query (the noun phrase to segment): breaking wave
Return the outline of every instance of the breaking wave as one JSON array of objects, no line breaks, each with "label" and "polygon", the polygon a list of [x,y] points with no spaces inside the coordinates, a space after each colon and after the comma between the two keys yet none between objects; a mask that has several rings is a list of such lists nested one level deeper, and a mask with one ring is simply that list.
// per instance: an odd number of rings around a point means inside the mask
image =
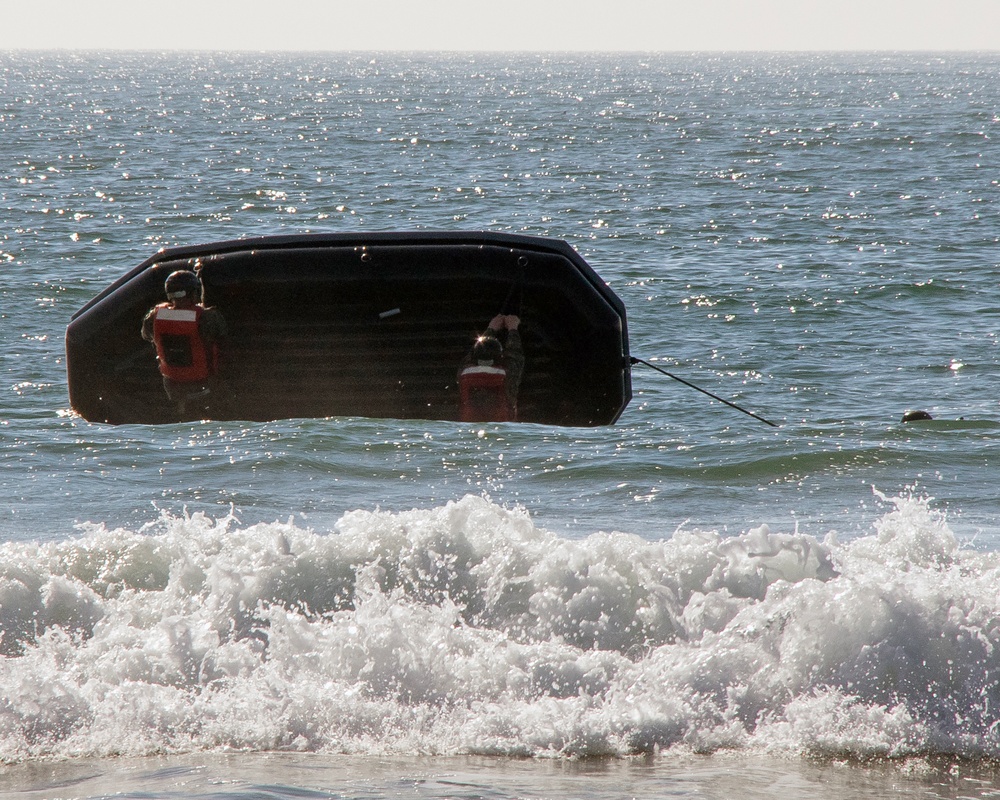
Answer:
[{"label": "breaking wave", "polygon": [[658,542],[623,533],[598,533],[576,541],[537,528],[528,513],[471,496],[439,507],[398,513],[354,510],[329,531],[310,531],[291,522],[242,526],[235,517],[165,516],[137,531],[89,526],[71,541],[9,544],[0,547],[0,760],[9,763],[48,757],[131,755],[218,750],[519,755],[573,757],[634,754],[671,749],[706,752],[728,749],[868,758],[939,754],[1000,757],[1000,595],[1000,556],[961,548],[944,518],[918,497],[892,498],[869,536],[846,543],[760,527],[736,538],[685,528]]}]

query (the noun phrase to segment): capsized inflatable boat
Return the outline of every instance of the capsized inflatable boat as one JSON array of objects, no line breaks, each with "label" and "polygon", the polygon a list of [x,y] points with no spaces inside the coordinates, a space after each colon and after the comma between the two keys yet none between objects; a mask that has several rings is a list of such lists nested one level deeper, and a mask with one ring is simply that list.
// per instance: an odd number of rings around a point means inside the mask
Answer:
[{"label": "capsized inflatable boat", "polygon": [[226,396],[212,406],[212,418],[262,421],[287,418],[344,416],[458,420],[457,372],[474,339],[497,313],[518,314],[526,364],[518,401],[519,422],[591,427],[615,422],[632,397],[625,305],[566,241],[499,233],[384,232],[380,233],[270,236],[161,250],[97,296],[73,316],[65,335],[71,407],[89,421],[150,424],[177,422],[184,416],[166,399],[153,348],[139,336],[143,317],[152,306],[164,301],[164,280],[173,270],[192,269],[202,277],[206,304],[220,309],[230,333],[222,348],[220,372]]}]

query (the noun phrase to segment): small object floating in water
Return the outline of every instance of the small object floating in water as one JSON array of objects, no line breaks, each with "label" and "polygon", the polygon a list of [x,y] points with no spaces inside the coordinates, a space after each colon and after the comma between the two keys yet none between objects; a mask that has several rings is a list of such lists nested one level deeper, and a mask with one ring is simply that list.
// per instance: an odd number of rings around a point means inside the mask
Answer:
[{"label": "small object floating in water", "polygon": [[908,410],[904,412],[901,421],[904,423],[918,421],[933,420],[932,416],[929,412],[921,410]]},{"label": "small object floating in water", "polygon": [[161,424],[205,415],[182,416],[166,399],[153,348],[139,334],[147,310],[164,300],[164,280],[174,270],[196,270],[201,277],[206,305],[218,307],[229,328],[220,371],[226,392],[210,413],[212,419],[266,420],[340,416],[458,420],[457,371],[475,338],[497,313],[518,314],[526,364],[518,401],[519,421],[572,426],[595,426],[615,423],[631,398],[630,360],[624,303],[571,246],[559,239],[492,232],[383,232],[269,236],[160,250],[75,313],[65,333],[70,404],[84,419],[115,424]]}]

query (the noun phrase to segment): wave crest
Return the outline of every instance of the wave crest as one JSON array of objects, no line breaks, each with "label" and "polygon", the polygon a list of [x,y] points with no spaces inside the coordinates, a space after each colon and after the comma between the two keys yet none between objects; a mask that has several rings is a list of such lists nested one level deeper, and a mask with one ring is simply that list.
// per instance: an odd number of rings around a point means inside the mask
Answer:
[{"label": "wave crest", "polygon": [[660,542],[613,531],[570,540],[537,528],[524,509],[508,509],[472,496],[439,507],[398,513],[356,511],[345,515],[331,532],[313,532],[288,522],[241,527],[237,519],[165,515],[139,532],[89,527],[74,541],[0,547],[0,688],[0,758],[7,762],[46,756],[128,754],[226,748],[326,751],[599,755],[682,747],[702,751],[736,747],[871,757],[937,752],[995,756],[998,691],[997,558],[964,550],[926,500],[896,497],[871,536],[847,544],[759,527],[732,539],[713,532],[680,530]]}]

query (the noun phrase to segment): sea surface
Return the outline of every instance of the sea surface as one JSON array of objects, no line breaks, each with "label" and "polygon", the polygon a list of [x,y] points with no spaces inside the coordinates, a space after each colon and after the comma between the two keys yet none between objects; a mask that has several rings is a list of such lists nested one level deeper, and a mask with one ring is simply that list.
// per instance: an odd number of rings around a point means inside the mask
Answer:
[{"label": "sea surface", "polygon": [[[0,795],[22,798],[306,798],[999,797],[1000,787],[1000,54],[421,54],[49,53],[2,51],[0,67]],[[617,424],[599,429],[345,418],[115,427],[82,421],[68,405],[63,344],[68,319],[93,296],[160,248],[264,234],[388,230],[491,230],[567,240],[626,302],[632,354],[778,425],[773,428],[642,364],[633,368],[634,399]],[[932,421],[902,423],[911,409],[929,411]]]}]

